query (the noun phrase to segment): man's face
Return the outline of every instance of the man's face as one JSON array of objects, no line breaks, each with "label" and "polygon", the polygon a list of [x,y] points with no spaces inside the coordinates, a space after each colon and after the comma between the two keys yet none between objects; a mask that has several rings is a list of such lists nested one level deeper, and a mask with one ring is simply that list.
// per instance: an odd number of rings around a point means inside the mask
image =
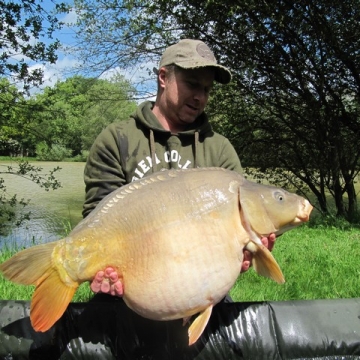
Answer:
[{"label": "man's face", "polygon": [[214,77],[214,69],[210,68],[202,68],[187,70],[176,68],[174,72],[170,73],[165,69],[165,75],[163,79],[164,96],[166,116],[171,122],[185,128],[188,124],[193,123],[198,116],[203,112],[208,101],[209,93],[213,85]]}]

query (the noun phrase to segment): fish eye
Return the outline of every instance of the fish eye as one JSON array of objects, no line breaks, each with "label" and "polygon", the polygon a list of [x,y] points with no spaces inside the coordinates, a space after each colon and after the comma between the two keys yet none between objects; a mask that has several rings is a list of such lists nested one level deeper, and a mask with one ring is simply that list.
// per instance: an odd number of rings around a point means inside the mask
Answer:
[{"label": "fish eye", "polygon": [[274,194],[275,201],[276,200],[280,202],[283,202],[285,199],[285,194],[283,192],[279,191],[275,191]]}]

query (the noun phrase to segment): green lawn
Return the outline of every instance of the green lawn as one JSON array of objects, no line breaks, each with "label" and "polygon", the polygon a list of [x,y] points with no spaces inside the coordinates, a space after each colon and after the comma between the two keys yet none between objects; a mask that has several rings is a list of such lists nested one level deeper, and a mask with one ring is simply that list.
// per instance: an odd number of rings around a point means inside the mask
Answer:
[{"label": "green lawn", "polygon": [[349,298],[360,296],[360,269],[359,265],[360,253],[360,231],[355,228],[343,230],[333,227],[319,226],[315,228],[303,226],[286,233],[277,239],[273,254],[281,268],[286,280],[285,284],[280,285],[266,278],[258,276],[252,269],[245,273],[240,275],[231,292],[233,299],[237,301],[277,301],[284,300]]}]

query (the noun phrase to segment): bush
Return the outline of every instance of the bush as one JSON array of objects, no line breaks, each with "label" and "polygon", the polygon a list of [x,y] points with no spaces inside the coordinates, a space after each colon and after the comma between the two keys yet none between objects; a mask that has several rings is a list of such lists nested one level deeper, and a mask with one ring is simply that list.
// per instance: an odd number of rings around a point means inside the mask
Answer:
[{"label": "bush", "polygon": [[317,215],[312,217],[310,222],[308,224],[309,227],[318,228],[336,229],[344,231],[352,229],[358,227],[358,224],[360,224],[359,220],[357,217],[353,222],[349,222],[346,218],[337,216],[336,215],[331,213],[329,214],[319,214]]},{"label": "bush", "polygon": [[50,147],[44,142],[42,142],[37,144],[36,149],[36,159],[39,161],[62,161],[66,158],[71,156],[72,152],[70,149],[68,149],[60,144],[55,144]]},{"label": "bush", "polygon": [[85,150],[83,150],[82,149],[81,154],[79,154],[69,159],[68,160],[68,161],[75,162],[86,162],[87,158],[89,154],[89,151]]}]

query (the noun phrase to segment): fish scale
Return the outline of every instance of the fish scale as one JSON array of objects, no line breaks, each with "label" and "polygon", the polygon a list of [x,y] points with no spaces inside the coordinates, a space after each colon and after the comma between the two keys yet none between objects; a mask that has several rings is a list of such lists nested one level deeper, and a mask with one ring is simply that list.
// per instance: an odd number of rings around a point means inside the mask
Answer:
[{"label": "fish scale", "polygon": [[36,288],[32,299],[30,317],[32,325],[36,331],[46,331],[61,317],[77,288],[83,282],[92,280],[97,272],[111,266],[117,271],[124,287],[123,299],[130,308],[144,317],[155,320],[186,319],[192,315],[198,314],[188,329],[189,344],[193,344],[201,335],[211,314],[212,307],[228,293],[239,275],[245,248],[253,253],[253,267],[260,275],[267,276],[280,283],[284,282],[282,272],[272,255],[260,241],[261,237],[274,233],[278,235],[308,220],[312,207],[308,201],[297,195],[276,187],[257,184],[232,171],[218,168],[174,170],[163,171],[124,186],[105,197],[85,220],[80,222],[67,237],[61,240],[36,246],[22,251],[0,265],[0,269],[6,278],[24,284],[35,284]]}]

